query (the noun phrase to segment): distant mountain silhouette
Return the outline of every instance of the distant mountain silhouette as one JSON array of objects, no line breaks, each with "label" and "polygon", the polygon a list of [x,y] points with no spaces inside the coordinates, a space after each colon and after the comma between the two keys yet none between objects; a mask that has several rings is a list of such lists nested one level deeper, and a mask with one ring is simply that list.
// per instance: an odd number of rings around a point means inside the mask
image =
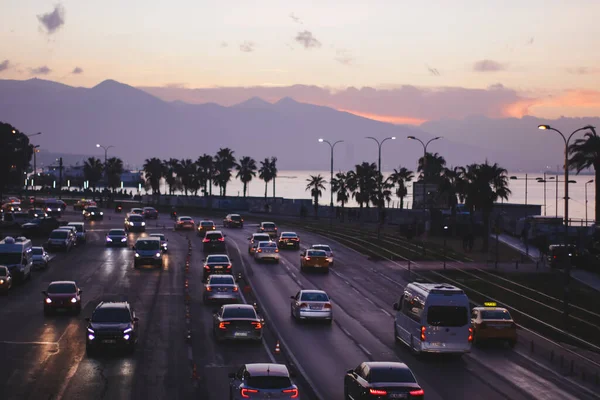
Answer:
[{"label": "distant mountain silhouette", "polygon": [[[73,87],[50,81],[34,79],[28,81],[0,80],[0,120],[9,122],[25,132],[44,132],[31,140],[46,150],[53,153],[94,154],[103,159],[103,151],[95,147],[96,143],[115,146],[109,150],[109,156],[120,156],[126,163],[139,165],[149,157],[195,159],[203,153],[215,154],[220,147],[231,147],[238,157],[248,155],[258,160],[273,156],[278,157],[278,169],[317,170],[328,170],[330,150],[327,145],[318,143],[317,138],[322,137],[332,141],[345,140],[335,150],[335,170],[348,169],[363,161],[377,162],[377,145],[365,136],[381,138],[396,136],[397,140],[388,142],[382,147],[383,170],[390,170],[400,165],[415,169],[417,160],[422,154],[421,144],[405,139],[410,134],[426,140],[433,136],[424,130],[410,126],[400,126],[379,122],[330,108],[297,102],[289,97],[272,104],[256,97],[231,107],[223,107],[213,103],[196,105],[179,102],[165,102],[143,91],[112,80],[107,80],[90,89]],[[511,155],[503,157],[483,140],[469,144],[461,143],[459,135],[435,142],[429,147],[429,151],[442,153],[450,165],[462,165],[473,162],[482,162],[487,158],[493,161],[511,161]]]}]

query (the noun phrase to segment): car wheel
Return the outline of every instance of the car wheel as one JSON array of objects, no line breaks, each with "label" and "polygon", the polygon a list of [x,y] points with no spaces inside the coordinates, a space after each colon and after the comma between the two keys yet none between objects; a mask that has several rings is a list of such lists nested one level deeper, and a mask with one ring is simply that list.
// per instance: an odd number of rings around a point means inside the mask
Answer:
[{"label": "car wheel", "polygon": [[294,307],[290,306],[290,316],[294,319],[296,319],[296,317],[294,313],[293,308]]},{"label": "car wheel", "polygon": [[76,314],[74,315],[80,315],[81,313],[81,305],[78,305],[75,309],[74,313]]},{"label": "car wheel", "polygon": [[333,323],[333,319],[331,319],[333,318],[329,319],[326,321],[328,325],[331,325]]},{"label": "car wheel", "polygon": [[51,310],[45,307],[44,308],[44,315],[47,316],[51,315]]},{"label": "car wheel", "polygon": [[128,346],[128,353],[130,354],[134,354],[136,349],[136,345],[137,344],[133,343]]},{"label": "car wheel", "polygon": [[94,350],[91,346],[87,345],[86,348],[86,353],[88,357],[93,357],[94,355]]}]

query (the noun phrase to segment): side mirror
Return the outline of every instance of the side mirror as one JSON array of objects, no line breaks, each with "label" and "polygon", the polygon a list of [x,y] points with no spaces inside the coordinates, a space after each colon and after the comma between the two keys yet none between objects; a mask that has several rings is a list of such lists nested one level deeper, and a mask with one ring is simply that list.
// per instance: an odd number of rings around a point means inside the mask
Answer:
[{"label": "side mirror", "polygon": [[138,317],[134,317],[133,320],[135,322],[139,322],[139,318]]},{"label": "side mirror", "polygon": [[355,371],[351,369],[346,371],[347,374],[351,374],[351,376],[354,372]]},{"label": "side mirror", "polygon": [[228,378],[233,379],[235,379],[236,374],[234,373],[229,373],[228,376]]},{"label": "side mirror", "polygon": [[224,233],[223,237],[227,237],[226,233],[225,235]]},{"label": "side mirror", "polygon": [[83,290],[81,289],[78,290],[79,295],[81,295],[83,292]]},{"label": "side mirror", "polygon": [[46,291],[41,291],[42,294],[46,296],[48,296]]},{"label": "side mirror", "polygon": [[290,296],[290,299],[295,300],[295,296]]},{"label": "side mirror", "polygon": [[203,257],[202,262],[206,262],[206,259],[204,258]]},{"label": "side mirror", "polygon": [[394,303],[393,305],[393,309],[397,311],[398,311],[399,307],[399,304],[398,303]]},{"label": "side mirror", "polygon": [[91,318],[87,317],[89,318],[85,318],[86,323],[87,322],[90,322],[91,320]]}]

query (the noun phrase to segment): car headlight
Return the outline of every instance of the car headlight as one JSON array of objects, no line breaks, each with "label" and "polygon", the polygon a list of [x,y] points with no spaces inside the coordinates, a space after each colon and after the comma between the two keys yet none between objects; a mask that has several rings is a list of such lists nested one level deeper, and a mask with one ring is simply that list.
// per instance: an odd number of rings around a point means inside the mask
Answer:
[{"label": "car headlight", "polygon": [[100,212],[100,215],[103,215],[103,212]]},{"label": "car headlight", "polygon": [[57,212],[58,210],[60,213],[61,209],[62,208],[58,208]]},{"label": "car headlight", "polygon": [[108,242],[112,242],[112,239],[110,237],[106,237],[106,241]]},{"label": "car headlight", "polygon": [[71,300],[71,303],[76,303],[77,301],[77,300],[74,296]]},{"label": "car headlight", "polygon": [[90,340],[94,340],[95,338],[96,337],[92,334],[88,334],[88,339]]},{"label": "car headlight", "polygon": [[130,339],[130,335],[129,334],[125,334],[124,337],[125,340],[129,340]]},{"label": "car headlight", "polygon": [[146,224],[147,223],[143,222],[142,221],[141,226],[145,226]]},{"label": "car headlight", "polygon": [[95,215],[95,212],[91,212],[91,215]]},{"label": "car headlight", "polygon": [[51,304],[52,302],[53,301],[49,298],[46,298],[45,301],[47,304]]},{"label": "car headlight", "polygon": [[88,327],[87,330],[88,332],[93,334],[94,333],[95,333],[93,329]]},{"label": "car headlight", "polygon": [[161,253],[159,252],[158,252],[154,255],[158,258],[161,257]]},{"label": "car headlight", "polygon": [[122,238],[121,241],[122,242],[126,242],[127,239],[126,238]]},{"label": "car headlight", "polygon": [[132,328],[129,328],[125,329],[123,333],[126,334],[130,332],[132,332],[133,329]]},{"label": "car headlight", "polygon": [[140,254],[139,253],[135,253],[135,257],[140,257]]},{"label": "car headlight", "polygon": [[0,279],[0,285],[4,284],[5,280],[4,282],[4,279]]}]

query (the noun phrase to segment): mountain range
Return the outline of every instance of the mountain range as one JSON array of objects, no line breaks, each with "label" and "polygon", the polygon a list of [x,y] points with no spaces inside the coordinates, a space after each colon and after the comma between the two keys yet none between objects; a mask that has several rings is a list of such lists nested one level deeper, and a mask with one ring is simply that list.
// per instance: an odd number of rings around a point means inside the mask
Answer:
[{"label": "mountain range", "polygon": [[[51,153],[88,154],[103,158],[103,149],[96,149],[96,143],[113,146],[109,151],[109,156],[118,156],[131,165],[140,165],[149,157],[195,159],[203,153],[215,154],[220,147],[231,147],[238,157],[249,155],[257,160],[273,156],[277,157],[279,170],[329,170],[329,146],[317,142],[320,137],[333,141],[345,140],[335,148],[335,170],[346,170],[363,161],[377,162],[377,145],[365,136],[380,138],[395,136],[398,140],[386,142],[382,147],[382,170],[388,171],[401,165],[414,169],[423,150],[420,144],[405,138],[411,134],[425,141],[435,136],[444,136],[441,140],[432,143],[427,150],[440,153],[453,166],[488,160],[513,171],[520,170],[536,171],[559,164],[564,146],[561,138],[553,132],[537,131],[537,125],[549,122],[532,117],[519,119],[492,119],[476,116],[462,120],[429,121],[420,126],[396,125],[376,121],[326,107],[302,103],[286,97],[272,104],[257,97],[227,108],[214,103],[188,104],[180,101],[166,102],[138,88],[108,79],[92,88],[73,87],[48,80],[31,79],[27,80],[0,80],[0,119],[27,133],[44,132],[31,140]],[[599,118],[577,119],[563,118],[549,123],[566,130],[589,124],[598,126]]]}]

